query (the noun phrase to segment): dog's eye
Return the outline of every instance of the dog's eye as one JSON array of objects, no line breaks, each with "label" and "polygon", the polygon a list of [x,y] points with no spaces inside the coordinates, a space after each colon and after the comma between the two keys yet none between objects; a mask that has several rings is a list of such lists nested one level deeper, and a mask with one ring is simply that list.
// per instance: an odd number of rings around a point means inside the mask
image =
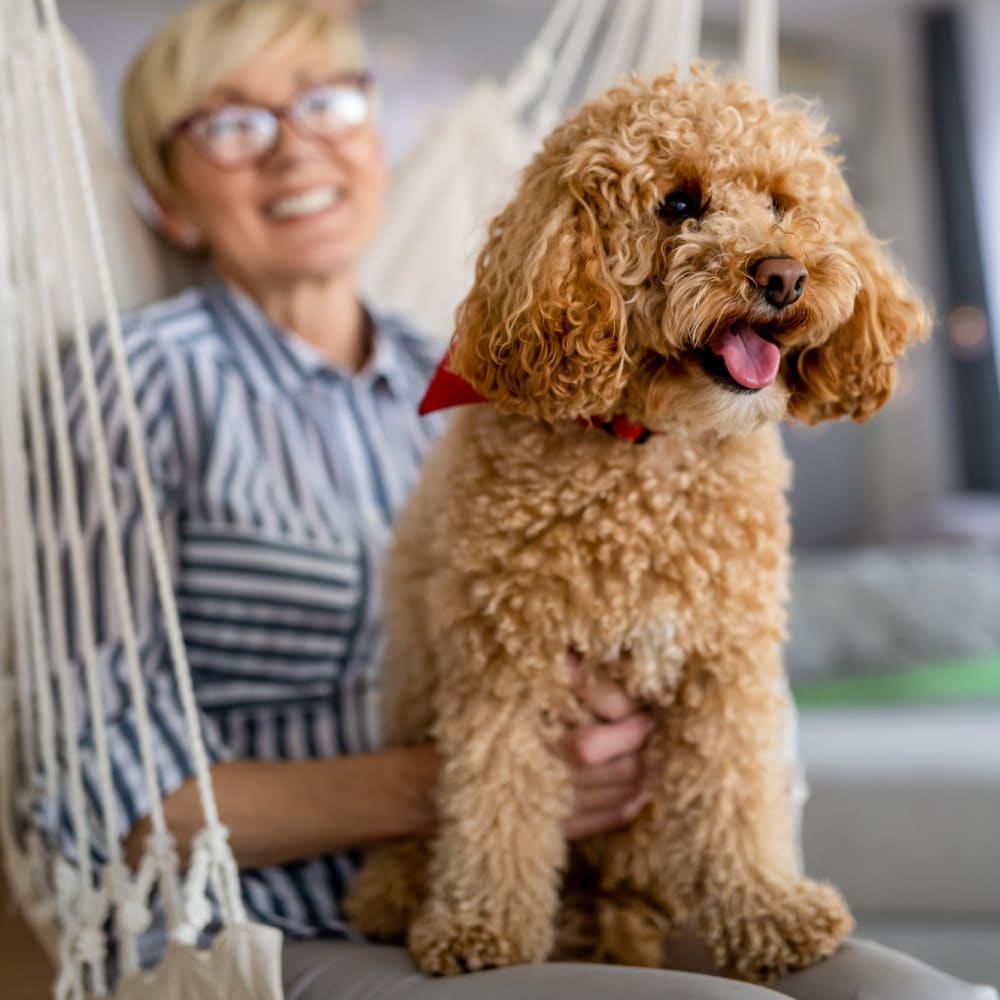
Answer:
[{"label": "dog's eye", "polygon": [[663,220],[669,223],[676,224],[680,223],[687,219],[696,218],[701,215],[702,210],[700,192],[684,189],[678,189],[666,195],[657,207],[657,215]]},{"label": "dog's eye", "polygon": [[789,205],[788,201],[783,196],[774,194],[771,199],[771,206],[773,214],[779,217],[783,215],[788,211]]}]

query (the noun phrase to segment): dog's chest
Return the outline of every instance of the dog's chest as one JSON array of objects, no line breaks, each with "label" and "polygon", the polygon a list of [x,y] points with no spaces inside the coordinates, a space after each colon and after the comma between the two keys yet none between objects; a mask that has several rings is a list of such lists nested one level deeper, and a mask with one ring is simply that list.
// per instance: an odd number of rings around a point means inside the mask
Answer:
[{"label": "dog's chest", "polygon": [[519,659],[535,635],[552,648],[575,648],[592,664],[623,658],[631,675],[622,678],[633,692],[653,701],[674,684],[691,656],[711,657],[766,630],[776,639],[781,636],[788,520],[783,493],[789,475],[777,432],[769,428],[742,439],[719,442],[659,435],[638,446],[591,434],[555,433],[526,420],[516,422],[478,411],[454,427],[431,483],[448,481],[446,497],[426,486],[406,523],[404,549],[429,572],[430,586],[421,586],[414,600],[429,602],[427,618],[446,630],[453,619],[440,615],[440,608],[464,608],[494,627],[495,637]]},{"label": "dog's chest", "polygon": [[552,525],[549,557],[554,567],[566,560],[571,643],[595,663],[621,658],[625,684],[638,696],[655,700],[675,686],[690,656],[715,657],[725,646],[751,640],[767,629],[778,640],[782,631],[787,541],[787,514],[783,494],[785,467],[779,451],[776,459],[772,439],[720,446],[707,453],[691,445],[652,440],[614,475],[596,479],[592,496],[580,499],[579,509]]}]

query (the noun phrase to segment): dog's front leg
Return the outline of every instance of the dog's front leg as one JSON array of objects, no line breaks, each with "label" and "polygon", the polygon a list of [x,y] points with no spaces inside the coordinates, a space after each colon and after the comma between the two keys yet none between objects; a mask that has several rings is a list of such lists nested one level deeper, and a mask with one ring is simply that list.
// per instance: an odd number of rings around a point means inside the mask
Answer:
[{"label": "dog's front leg", "polygon": [[834,887],[803,878],[798,871],[780,744],[783,705],[777,689],[778,655],[775,645],[762,643],[731,651],[722,661],[690,664],[690,673],[669,716],[656,801],[647,820],[659,829],[666,884],[677,886],[717,964],[748,979],[766,981],[795,968],[805,967],[833,953],[854,925],[843,899]]},{"label": "dog's front leg", "polygon": [[429,894],[409,934],[409,948],[424,971],[438,975],[544,960],[552,948],[559,887],[566,851],[562,825],[572,805],[567,765],[550,749],[542,719],[543,707],[529,689],[531,685],[507,671],[507,664],[493,663],[476,683],[443,683],[434,735],[444,763],[439,788],[440,828],[433,845],[428,881]]}]

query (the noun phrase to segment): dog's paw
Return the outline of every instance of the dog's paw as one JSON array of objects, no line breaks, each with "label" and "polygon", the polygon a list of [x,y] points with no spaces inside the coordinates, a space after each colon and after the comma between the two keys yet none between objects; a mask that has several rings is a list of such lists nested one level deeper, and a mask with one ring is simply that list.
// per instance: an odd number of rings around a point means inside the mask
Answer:
[{"label": "dog's paw", "polygon": [[453,975],[511,965],[544,961],[551,947],[551,932],[533,938],[522,931],[511,933],[485,922],[465,923],[453,918],[441,920],[424,913],[416,920],[411,928],[408,943],[411,954],[425,973],[438,976]]},{"label": "dog's paw", "polygon": [[378,881],[367,876],[364,869],[356,879],[344,903],[344,912],[355,928],[367,936],[388,943],[400,943],[404,941],[415,906],[411,901],[393,891],[385,891]]},{"label": "dog's paw", "polygon": [[378,846],[370,851],[363,866],[352,883],[344,905],[346,914],[355,927],[370,937],[392,943],[401,943],[405,940],[408,927],[417,913],[425,891],[426,845],[413,841],[402,841]]},{"label": "dog's paw", "polygon": [[600,963],[656,968],[665,966],[665,950],[668,937],[677,923],[665,910],[635,896],[626,896],[622,898],[602,898],[598,904],[598,939],[590,960]]},{"label": "dog's paw", "polygon": [[706,916],[703,929],[706,942],[712,950],[720,967],[732,970],[742,978],[757,982],[767,982],[796,969],[805,968],[833,954],[853,929],[854,921],[840,893],[831,885],[806,879],[764,887],[754,886],[724,901],[716,913]]}]

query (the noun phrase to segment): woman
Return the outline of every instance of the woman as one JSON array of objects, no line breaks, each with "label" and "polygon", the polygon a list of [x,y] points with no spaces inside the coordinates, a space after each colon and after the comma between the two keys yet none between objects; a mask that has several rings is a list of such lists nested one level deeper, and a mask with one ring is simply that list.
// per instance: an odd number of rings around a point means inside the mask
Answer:
[{"label": "woman", "polygon": [[[318,10],[279,0],[213,0],[182,12],[141,52],[125,84],[124,115],[131,160],[160,207],[164,229],[176,242],[205,254],[210,273],[203,287],[136,313],[126,322],[126,342],[180,608],[216,793],[242,876],[243,893],[251,915],[284,931],[288,995],[301,998],[376,997],[397,987],[418,996],[603,996],[614,989],[649,997],[761,998],[775,993],[729,981],[683,973],[562,965],[512,969],[441,982],[419,977],[403,950],[360,944],[340,916],[340,903],[362,847],[382,839],[430,832],[434,825],[433,790],[437,766],[433,747],[378,750],[379,565],[394,516],[439,425],[415,418],[415,407],[442,348],[360,302],[357,260],[376,231],[386,179],[362,48],[352,27]],[[176,691],[166,668],[165,641],[153,594],[118,400],[104,383],[106,423],[141,639],[158,769],[168,823],[185,851],[202,821]],[[579,691],[597,722],[568,730],[562,750],[574,764],[577,801],[566,835],[575,837],[621,825],[641,806],[639,755],[649,721],[613,686]],[[898,955],[857,941],[828,962],[776,984],[787,995],[820,1000],[872,995],[945,1000],[977,996],[974,989]],[[112,751],[120,831],[134,862],[149,825],[133,720],[122,691],[121,645],[111,612],[96,610],[112,705],[104,724]],[[97,518],[84,513],[96,585],[106,557]],[[73,433],[82,466],[90,453],[78,406]],[[98,365],[107,348],[98,337]]]}]

